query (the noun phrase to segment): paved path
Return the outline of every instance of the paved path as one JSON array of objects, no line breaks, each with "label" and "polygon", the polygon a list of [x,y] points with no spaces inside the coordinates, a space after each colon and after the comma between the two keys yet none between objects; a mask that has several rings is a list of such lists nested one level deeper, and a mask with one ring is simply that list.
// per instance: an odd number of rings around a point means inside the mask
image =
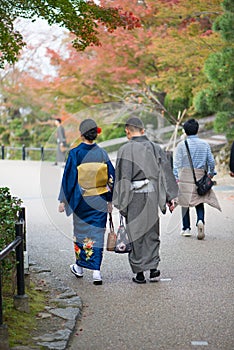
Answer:
[{"label": "paved path", "polygon": [[[77,291],[84,303],[82,319],[78,323],[76,331],[69,346],[69,350],[105,350],[110,349],[155,350],[185,350],[189,349],[230,350],[234,348],[233,321],[233,279],[234,203],[234,180],[228,176],[217,178],[218,185],[215,189],[222,208],[222,213],[206,206],[206,240],[198,241],[195,236],[188,238],[180,237],[180,209],[176,209],[173,214],[168,213],[161,217],[161,259],[160,268],[162,273],[160,282],[143,285],[136,285],[131,281],[132,275],[126,257],[105,251],[102,271],[104,282],[102,286],[93,286],[92,281],[92,273],[88,270],[83,279],[77,280],[69,271],[69,264],[74,261],[72,241],[72,230],[71,219],[57,212],[57,196],[63,169],[45,163],[24,161],[0,161],[0,186],[10,187],[12,194],[23,199],[27,217],[27,243],[30,260],[36,261],[41,266],[49,267],[58,278],[66,285]],[[118,213],[114,211],[115,228],[118,224]],[[191,215],[195,218],[194,210]],[[193,225],[194,235],[196,231]]]}]

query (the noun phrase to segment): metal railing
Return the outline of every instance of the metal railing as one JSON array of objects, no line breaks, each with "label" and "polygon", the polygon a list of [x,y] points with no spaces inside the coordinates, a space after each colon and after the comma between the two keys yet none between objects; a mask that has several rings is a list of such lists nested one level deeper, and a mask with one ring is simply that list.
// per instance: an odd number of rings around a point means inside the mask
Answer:
[{"label": "metal railing", "polygon": [[[45,160],[45,157],[46,153],[52,153],[54,159],[56,152],[56,148],[45,148],[44,146],[36,147],[28,147],[24,145],[17,147],[1,145],[1,158],[2,160],[7,159],[14,158],[16,157],[17,159],[26,160],[29,158],[32,158],[28,155],[33,151],[39,152],[39,156],[37,160]],[[17,154],[17,156],[10,156],[11,152]]]},{"label": "metal railing", "polygon": [[[14,296],[14,300],[17,300],[18,307],[23,300],[24,306],[23,311],[28,310],[27,297],[25,294],[24,264],[24,248],[26,247],[25,238],[25,208],[23,208],[19,215],[18,220],[15,225],[15,239],[4,248],[0,253],[0,337],[1,349],[8,349],[8,339],[7,326],[3,322],[3,304],[2,281],[2,260],[8,256],[14,249],[16,253],[16,261],[17,283],[17,295]],[[17,308],[20,310],[20,307]]]}]

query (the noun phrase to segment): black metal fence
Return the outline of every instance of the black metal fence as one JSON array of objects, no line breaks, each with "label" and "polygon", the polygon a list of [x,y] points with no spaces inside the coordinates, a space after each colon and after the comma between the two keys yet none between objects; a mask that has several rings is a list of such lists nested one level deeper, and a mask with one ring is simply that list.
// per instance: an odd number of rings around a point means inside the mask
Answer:
[{"label": "black metal fence", "polygon": [[1,158],[2,160],[7,159],[12,159],[17,160],[15,159],[28,160],[40,160],[45,161],[43,160],[55,161],[56,155],[56,148],[45,148],[44,146],[36,147],[28,147],[24,145],[20,146],[21,147],[16,147],[1,145]]},{"label": "black metal fence", "polygon": [[6,337],[7,337],[4,331],[7,330],[7,326],[3,324],[3,304],[2,281],[2,260],[8,256],[14,249],[16,253],[16,261],[17,283],[17,294],[14,298],[21,300],[23,299],[25,304],[25,299],[27,299],[25,292],[24,266],[24,250],[26,246],[25,231],[26,233],[25,226],[25,208],[23,208],[19,215],[18,220],[15,225],[15,239],[4,248],[0,253],[0,343],[6,344],[6,347],[2,347],[8,349],[7,344]]}]

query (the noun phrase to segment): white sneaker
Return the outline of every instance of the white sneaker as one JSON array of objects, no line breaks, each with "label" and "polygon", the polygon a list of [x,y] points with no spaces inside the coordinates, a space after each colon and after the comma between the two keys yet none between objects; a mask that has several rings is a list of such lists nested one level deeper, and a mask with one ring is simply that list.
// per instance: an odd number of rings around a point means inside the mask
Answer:
[{"label": "white sneaker", "polygon": [[182,230],[181,235],[182,236],[186,237],[190,237],[191,235],[191,230],[189,229],[185,229],[187,230]]},{"label": "white sneaker", "polygon": [[200,219],[197,224],[197,228],[198,232],[197,237],[198,240],[203,240],[205,236],[204,229],[204,224]]},{"label": "white sneaker", "polygon": [[78,278],[84,277],[83,276],[83,267],[81,267],[76,264],[71,264],[70,267],[71,272]]},{"label": "white sneaker", "polygon": [[96,285],[102,285],[102,279],[101,275],[100,270],[94,270],[93,273],[93,284]]}]

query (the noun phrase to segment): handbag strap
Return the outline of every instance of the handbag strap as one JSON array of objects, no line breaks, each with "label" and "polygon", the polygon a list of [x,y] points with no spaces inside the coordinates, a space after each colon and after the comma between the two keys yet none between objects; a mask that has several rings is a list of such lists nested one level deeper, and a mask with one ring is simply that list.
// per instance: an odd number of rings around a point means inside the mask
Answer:
[{"label": "handbag strap", "polygon": [[120,226],[124,226],[123,216],[120,214]]},{"label": "handbag strap", "polygon": [[112,213],[109,213],[109,223],[110,231],[114,231],[113,219],[112,218]]},{"label": "handbag strap", "polygon": [[190,152],[187,140],[185,140],[185,144],[189,160],[191,169],[192,169],[194,181],[196,185],[197,182],[194,169],[192,161]]}]

